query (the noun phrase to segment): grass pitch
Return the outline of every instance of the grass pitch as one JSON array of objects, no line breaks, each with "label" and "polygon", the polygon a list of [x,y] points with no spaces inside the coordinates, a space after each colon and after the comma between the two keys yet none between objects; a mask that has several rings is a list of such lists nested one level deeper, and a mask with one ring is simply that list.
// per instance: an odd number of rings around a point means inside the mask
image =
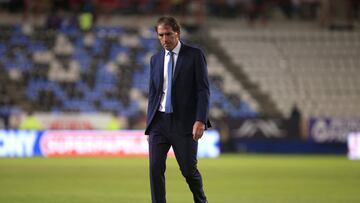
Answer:
[{"label": "grass pitch", "polygon": [[[204,188],[210,203],[345,203],[360,202],[360,161],[348,161],[345,156],[330,156],[268,155],[224,155],[216,159],[199,159],[199,167],[204,179]],[[148,172],[148,158],[0,158],[0,202],[5,203],[150,203],[150,196]],[[191,194],[179,170],[175,158],[169,158],[167,162],[167,198],[169,203],[193,203]]]}]

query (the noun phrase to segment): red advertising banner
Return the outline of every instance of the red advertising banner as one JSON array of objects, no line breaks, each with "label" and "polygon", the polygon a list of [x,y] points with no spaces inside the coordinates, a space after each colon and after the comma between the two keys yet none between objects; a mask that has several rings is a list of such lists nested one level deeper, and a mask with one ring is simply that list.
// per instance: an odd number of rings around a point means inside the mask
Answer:
[{"label": "red advertising banner", "polygon": [[[89,131],[85,130],[75,131],[68,131],[65,130],[61,131],[45,131],[40,143],[43,154],[48,157],[65,156],[146,156],[148,153],[148,143],[143,131]],[[168,152],[170,156],[173,156],[173,151]]]},{"label": "red advertising banner", "polygon": [[[31,157],[35,156],[50,157],[87,157],[100,156],[127,157],[148,156],[149,151],[147,138],[144,134],[144,130],[125,130],[113,131],[91,130],[60,130],[40,131],[18,130],[0,130],[0,157]],[[203,137],[199,140],[198,151],[198,157],[218,157],[220,154],[220,136],[218,132],[214,130],[210,130],[205,132]],[[173,158],[174,152],[170,149],[168,155]]]}]

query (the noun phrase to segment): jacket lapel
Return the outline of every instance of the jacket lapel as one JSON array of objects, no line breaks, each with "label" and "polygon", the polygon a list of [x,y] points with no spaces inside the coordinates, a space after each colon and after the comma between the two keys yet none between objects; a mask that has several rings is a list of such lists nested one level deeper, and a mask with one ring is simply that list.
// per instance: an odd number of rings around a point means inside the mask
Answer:
[{"label": "jacket lapel", "polygon": [[163,91],[161,90],[163,89],[164,75],[164,60],[165,52],[166,51],[162,50],[161,54],[158,56],[162,58],[159,59],[160,64],[159,62],[158,72],[159,84],[158,83],[159,90]]},{"label": "jacket lapel", "polygon": [[175,82],[178,75],[179,75],[180,69],[181,69],[184,56],[184,46],[185,46],[183,43],[182,45],[179,52],[179,56],[178,56],[175,68],[174,79],[173,78],[173,83]]}]

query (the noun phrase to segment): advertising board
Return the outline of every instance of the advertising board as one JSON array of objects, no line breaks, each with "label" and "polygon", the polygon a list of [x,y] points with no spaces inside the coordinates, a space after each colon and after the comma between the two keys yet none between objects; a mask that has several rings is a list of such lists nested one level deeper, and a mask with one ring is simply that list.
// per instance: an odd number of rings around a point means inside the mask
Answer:
[{"label": "advertising board", "polygon": [[[148,156],[148,144],[147,139],[142,130],[128,130],[112,131],[90,130],[56,130],[42,131],[0,130],[0,157],[30,157],[34,156],[55,157],[102,156],[114,156],[118,157],[131,156]],[[199,140],[198,157],[217,157],[220,153],[220,134],[216,131],[206,131],[202,139]],[[169,156],[174,156],[173,151],[169,150]]]},{"label": "advertising board", "polygon": [[351,132],[353,133],[349,133],[347,142],[348,148],[348,158],[352,160],[360,160],[360,132]]},{"label": "advertising board", "polygon": [[331,142],[346,143],[349,132],[356,132],[360,131],[360,119],[352,119],[330,118],[311,118],[309,122],[309,135],[310,141],[313,141],[319,143]]}]

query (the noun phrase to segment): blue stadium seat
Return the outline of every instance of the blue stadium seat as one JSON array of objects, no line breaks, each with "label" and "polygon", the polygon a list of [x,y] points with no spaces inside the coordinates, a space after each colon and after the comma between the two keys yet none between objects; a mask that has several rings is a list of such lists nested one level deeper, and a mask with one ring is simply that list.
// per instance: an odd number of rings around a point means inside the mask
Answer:
[{"label": "blue stadium seat", "polygon": [[[134,30],[129,31],[121,27],[95,27],[91,32],[93,39],[91,46],[85,44],[85,34],[73,26],[62,26],[57,32],[42,36],[33,37],[25,35],[22,31],[21,26],[17,25],[12,30],[9,41],[0,42],[0,55],[5,56],[10,51],[9,45],[14,46],[17,50],[12,57],[1,57],[0,62],[8,72],[14,68],[28,74],[28,79],[24,81],[26,96],[30,102],[36,102],[47,90],[53,96],[57,103],[48,109],[53,112],[66,111],[94,112],[99,111],[115,111],[129,117],[138,115],[141,109],[138,101],[133,101],[130,96],[130,91],[133,87],[146,96],[148,90],[149,76],[149,56],[158,50],[159,44],[154,30],[150,28],[141,30],[134,36]],[[241,100],[238,105],[231,101],[222,89],[213,85],[213,81],[210,80],[211,94],[211,108],[216,104],[228,115],[235,117],[255,116],[256,112],[245,102]],[[80,78],[76,81],[51,81],[47,71],[54,67],[50,64],[35,64],[32,60],[31,53],[49,52],[60,65],[59,73],[66,73],[70,66],[69,62],[76,61],[80,67],[79,73]],[[74,49],[71,56],[64,56],[54,53],[53,46],[59,34],[64,35],[69,41]],[[118,38],[122,35],[138,38],[140,42],[138,46],[122,44]],[[121,61],[123,56],[128,57],[130,61]],[[116,66],[108,67],[108,63]],[[46,33],[44,28],[39,31]]]}]

